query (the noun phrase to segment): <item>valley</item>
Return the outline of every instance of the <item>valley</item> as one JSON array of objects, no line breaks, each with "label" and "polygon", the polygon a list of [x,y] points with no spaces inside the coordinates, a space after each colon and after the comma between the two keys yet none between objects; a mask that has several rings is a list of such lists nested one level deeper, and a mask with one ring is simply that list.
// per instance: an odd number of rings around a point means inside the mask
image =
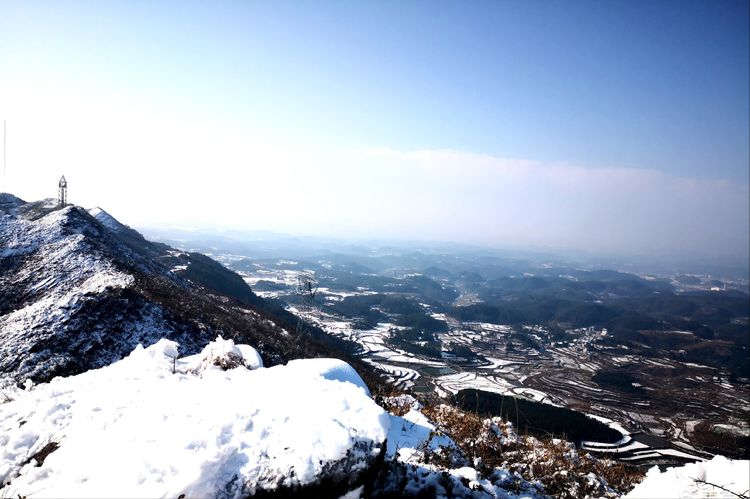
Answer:
[{"label": "valley", "polygon": [[[584,448],[644,466],[689,461],[715,453],[748,456],[750,386],[741,359],[747,359],[747,318],[741,315],[748,299],[742,291],[709,290],[718,283],[710,282],[706,290],[677,290],[670,276],[644,278],[620,272],[563,268],[558,265],[487,259],[482,268],[460,269],[470,261],[456,256],[446,266],[447,255],[413,254],[361,258],[339,255],[316,259],[258,259],[214,253],[214,257],[240,273],[257,294],[283,303],[291,313],[354,345],[356,354],[399,388],[429,396],[454,396],[465,389],[515,397],[579,411],[596,417],[622,434],[618,442],[583,442]],[[710,305],[722,311],[725,323],[708,325],[700,319]],[[318,287],[313,297],[299,283],[313,282]],[[682,308],[681,315],[667,316],[668,307]],[[653,302],[670,303],[657,310]],[[729,287],[744,285],[734,280]]]},{"label": "valley", "polygon": [[[285,436],[289,417],[302,403],[329,409],[331,428],[342,429],[340,418],[356,398],[341,391],[356,390],[362,403],[375,418],[367,421],[359,417],[338,437],[310,442],[315,447],[332,441],[330,453],[312,460],[304,449],[299,458],[319,467],[293,484],[296,470],[274,469],[271,462],[299,443],[296,438],[269,453],[262,451],[247,458],[264,462],[251,473],[235,469],[243,460],[229,459],[224,471],[208,470],[207,484],[189,482],[195,471],[187,464],[178,483],[164,485],[157,467],[173,465],[179,448],[192,458],[194,442],[173,445],[169,453],[156,459],[150,478],[159,490],[214,490],[219,475],[234,498],[258,487],[280,494],[301,488],[311,492],[328,487],[328,470],[335,474],[336,490],[347,490],[367,478],[350,471],[364,467],[379,471],[374,483],[382,493],[410,489],[399,476],[420,482],[419,490],[431,489],[424,479],[460,488],[460,498],[476,488],[467,477],[486,473],[489,496],[524,490],[583,497],[579,483],[610,498],[629,490],[647,469],[709,460],[715,465],[728,457],[747,457],[747,296],[740,281],[710,279],[708,290],[675,286],[669,276],[640,276],[619,271],[495,255],[411,250],[352,248],[350,252],[273,257],[223,252],[178,241],[173,245],[150,241],[98,208],[58,207],[49,200],[28,203],[10,195],[0,195],[0,205],[2,366],[0,385],[4,414],[4,439],[20,452],[5,454],[4,491],[18,496],[37,484],[51,490],[59,484],[37,480],[50,475],[28,472],[29,458],[48,471],[61,463],[60,455],[86,451],[90,424],[67,424],[95,417],[101,434],[130,439],[135,432],[117,421],[120,431],[108,432],[123,408],[135,405],[120,398],[128,393],[154,421],[171,421],[202,405],[222,435],[206,438],[226,443],[226,418],[239,417],[231,434],[251,439],[258,420],[258,442],[268,443],[266,423]],[[233,375],[254,393],[228,412],[220,409]],[[313,416],[306,409],[295,426],[314,439],[329,417]],[[105,410],[99,406],[102,383],[122,384]],[[260,447],[236,442],[216,451],[225,456]],[[268,398],[269,421],[252,408],[261,395]],[[164,432],[157,423],[143,444],[153,445]],[[139,394],[156,380],[163,384],[142,401]],[[195,404],[187,385],[208,390]],[[153,452],[134,453],[129,469]],[[258,470],[276,477],[268,484],[255,475]],[[84,480],[78,487],[103,487],[100,482]],[[278,404],[278,392],[298,391]],[[267,391],[269,381],[290,385]],[[177,382],[184,394],[170,401]],[[371,422],[373,437],[360,438]],[[333,395],[329,402],[319,403],[325,391]],[[62,411],[52,424],[45,415]],[[545,470],[553,457],[557,471]],[[199,462],[215,462],[207,453]]]}]

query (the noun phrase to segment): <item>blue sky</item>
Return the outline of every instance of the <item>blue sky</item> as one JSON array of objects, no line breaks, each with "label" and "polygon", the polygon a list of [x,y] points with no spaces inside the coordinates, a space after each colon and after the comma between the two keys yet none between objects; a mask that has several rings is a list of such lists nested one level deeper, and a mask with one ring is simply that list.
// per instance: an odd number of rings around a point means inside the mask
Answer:
[{"label": "blue sky", "polygon": [[[709,254],[722,247],[737,255],[747,252],[747,188],[750,162],[748,10],[747,1],[465,2],[27,2],[0,0],[0,100],[10,131],[8,189],[30,198],[43,194],[38,175],[66,170],[82,203],[99,204],[134,222],[189,223],[300,230],[357,235],[356,227],[376,226],[380,235],[469,240],[498,245],[582,246],[625,251],[667,251],[681,248]],[[327,198],[345,192],[338,203],[322,201],[320,217],[301,220],[293,201],[267,215],[265,224],[226,215],[239,210],[240,191],[221,191],[226,182],[252,185],[256,202],[274,202],[258,188],[265,181],[294,199],[311,187]],[[134,175],[155,175],[154,183],[168,183],[216,200],[216,212],[197,212],[179,196],[145,207],[133,208],[116,188],[102,184],[125,167]],[[537,175],[540,182],[518,181],[530,203],[513,200],[519,212],[494,232],[479,224],[466,231],[466,223],[510,207],[489,201],[462,212],[477,196],[492,197],[493,188],[478,194],[477,185],[513,182],[523,175]],[[424,206],[440,205],[441,199],[463,209],[454,224],[433,222]],[[450,161],[463,171],[460,181],[438,187],[431,177]],[[635,220],[629,206],[652,206],[658,223]],[[587,223],[608,199],[617,199],[600,227]],[[393,205],[393,219],[372,219],[384,197]],[[432,170],[414,166],[427,150],[438,165]],[[370,200],[362,210],[339,210],[344,201]],[[558,233],[562,224],[569,237],[530,237],[530,232]],[[652,197],[633,195],[644,181]],[[677,224],[684,228],[679,236],[661,228]],[[545,216],[561,218],[554,227],[544,225]],[[584,237],[593,231],[612,241]],[[584,186],[571,191],[571,177]],[[672,204],[689,204],[682,214]],[[612,227],[633,227],[622,235]],[[411,189],[391,189],[399,181]],[[438,209],[433,218],[450,216]],[[717,245],[700,242],[710,236]]]}]

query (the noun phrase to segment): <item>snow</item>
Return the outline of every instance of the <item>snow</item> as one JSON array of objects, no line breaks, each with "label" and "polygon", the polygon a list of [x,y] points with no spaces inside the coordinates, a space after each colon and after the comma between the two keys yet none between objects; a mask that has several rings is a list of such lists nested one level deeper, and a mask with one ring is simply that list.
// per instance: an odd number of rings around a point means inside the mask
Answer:
[{"label": "snow", "polygon": [[[611,445],[617,446],[629,441],[630,432],[626,429],[619,423],[607,418],[593,414],[589,413],[584,413],[586,416],[601,422],[607,425],[612,429],[619,432],[623,437],[621,440]],[[585,442],[584,443],[589,444],[592,442]]]},{"label": "snow", "polygon": [[500,359],[491,357],[485,357],[491,363],[488,365],[478,367],[481,369],[491,369],[493,370],[500,367],[517,364],[519,363],[517,361]]},{"label": "snow", "polygon": [[[173,303],[144,294],[143,277],[158,279],[149,281],[160,288],[187,289],[190,284],[162,266],[147,247],[132,246],[119,238],[111,237],[111,230],[94,219],[80,207],[71,206],[51,211],[39,208],[40,203],[26,203],[14,214],[0,209],[0,266],[7,270],[0,273],[0,286],[9,300],[0,319],[0,372],[21,384],[25,378],[47,380],[55,375],[79,373],[89,368],[106,366],[130,353],[137,344],[149,345],[164,337],[180,341],[185,351],[198,352],[214,333],[204,329],[196,334],[187,317],[174,317]],[[94,215],[103,216],[99,211],[92,210]]]},{"label": "snow", "polygon": [[[176,343],[163,339],[148,348],[137,347],[128,357],[109,366],[67,378],[59,378],[15,395],[15,400],[0,405],[0,483],[11,483],[2,489],[2,496],[109,497],[245,497],[261,489],[270,490],[312,484],[327,472],[348,481],[364,470],[375,458],[389,430],[390,417],[374,403],[341,362],[324,359],[291,362],[285,366],[250,370],[241,366],[224,371],[214,364],[198,373],[180,372]],[[218,338],[202,351],[201,358],[239,358],[250,364],[257,362],[252,348]],[[39,464],[34,456],[51,441],[60,445]]]},{"label": "snow", "polygon": [[362,390],[366,395],[370,394],[368,387],[356,371],[347,363],[339,359],[325,358],[318,358],[314,359],[299,359],[288,362],[287,366],[310,377],[317,376],[327,380],[351,384]]},{"label": "snow", "polygon": [[86,211],[98,221],[103,225],[109,229],[119,233],[120,232],[127,228],[108,213],[99,207],[95,207]]},{"label": "snow", "polygon": [[461,372],[442,376],[435,379],[436,384],[441,388],[451,393],[455,394],[464,389],[473,389],[496,393],[503,395],[512,395],[512,385],[505,380],[496,376],[484,376],[469,372]]},{"label": "snow", "polygon": [[263,367],[263,362],[261,357],[257,350],[248,345],[240,344],[235,346],[239,351],[244,361],[245,366],[250,369],[255,369]]},{"label": "snow", "polygon": [[396,416],[390,415],[390,430],[387,440],[387,458],[396,458],[403,463],[420,463],[424,455],[424,447],[436,450],[442,447],[455,448],[455,443],[447,436],[437,434],[435,425],[418,410],[411,409],[403,416]]},{"label": "snow", "polygon": [[[396,468],[379,484],[381,493],[395,497],[435,497],[441,499],[454,498],[497,499],[547,499],[537,484],[526,481],[517,472],[502,468],[496,468],[489,477],[483,477],[475,468],[460,464],[455,468],[444,468],[427,462],[427,450],[442,454],[446,458],[462,460],[455,442],[441,432],[429,419],[416,409],[412,409],[402,417],[391,416],[391,424],[387,442],[386,462],[395,463],[401,468]],[[518,438],[511,424],[506,424],[507,438],[514,441]],[[500,418],[493,418],[492,423],[500,423]]]},{"label": "snow", "polygon": [[[645,479],[622,499],[669,499],[677,497],[684,498],[702,498],[706,497],[721,498],[737,497],[737,494],[745,494],[750,488],[750,461],[744,460],[731,460],[721,456],[716,456],[709,461],[693,463],[680,467],[670,468],[663,472],[656,467],[651,468],[647,473]],[[733,494],[707,484],[695,482],[699,480],[730,490]]]},{"label": "snow", "polygon": [[643,443],[632,440],[627,443],[622,445],[618,445],[594,442],[590,442],[582,443],[581,449],[586,450],[590,450],[609,453],[614,455],[619,454],[625,454],[636,451],[650,449],[650,447]]},{"label": "snow", "polygon": [[[0,259],[23,255],[22,266],[10,267],[13,271],[0,276],[0,284],[16,290],[18,303],[12,311],[0,317],[0,368],[7,370],[11,360],[21,358],[18,375],[31,375],[35,373],[25,365],[33,355],[32,347],[35,340],[40,340],[40,334],[47,335],[63,330],[66,324],[87,303],[108,290],[130,287],[134,281],[133,276],[117,269],[110,259],[92,247],[89,238],[84,232],[98,229],[92,225],[78,224],[77,213],[73,206],[47,214],[37,220],[31,221],[16,217],[0,216]],[[37,337],[29,338],[28,331],[37,331]],[[39,370],[44,370],[44,366],[37,366]]]},{"label": "snow", "polygon": [[420,375],[416,370],[404,367],[398,366],[377,362],[371,359],[365,359],[364,361],[381,371],[387,374],[386,381],[400,388],[408,388],[414,385],[414,381],[418,379]]},{"label": "snow", "polygon": [[362,496],[364,492],[364,486],[360,486],[355,489],[348,492],[339,498],[340,499],[361,499]]}]

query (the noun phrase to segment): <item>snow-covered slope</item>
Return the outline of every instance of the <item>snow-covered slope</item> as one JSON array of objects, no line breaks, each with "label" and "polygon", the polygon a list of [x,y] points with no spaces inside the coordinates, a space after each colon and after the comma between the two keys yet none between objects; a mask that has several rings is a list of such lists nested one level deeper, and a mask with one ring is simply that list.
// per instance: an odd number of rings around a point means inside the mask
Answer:
[{"label": "snow-covered slope", "polygon": [[[102,229],[88,219],[76,208],[69,207],[32,220],[6,214],[0,216],[0,295],[3,299],[0,308],[0,371],[26,376],[43,376],[46,371],[54,372],[67,361],[65,349],[54,348],[60,335],[70,331],[85,335],[86,343],[93,346],[102,340],[101,333],[91,321],[84,319],[83,311],[101,308],[103,300],[133,285],[134,277],[123,269],[93,241],[102,238]],[[129,329],[136,333],[146,327],[158,327],[160,311],[144,309],[128,318]],[[66,339],[71,345],[78,345],[80,336]],[[166,333],[166,328],[159,328],[161,333]]]},{"label": "snow-covered slope", "polygon": [[[181,254],[168,246],[148,242],[137,232],[120,223],[101,209],[87,211],[74,205],[59,209],[53,199],[29,204],[9,194],[0,194],[0,376],[19,382],[26,378],[45,380],[57,375],[73,374],[106,365],[127,355],[138,344],[150,345],[163,336],[181,343],[186,352],[197,352],[217,333],[255,339],[262,352],[280,361],[286,337],[281,329],[258,315],[238,310],[211,296],[226,290],[210,288],[212,283],[223,283],[234,276],[244,289],[234,290],[236,296],[258,300],[240,278],[207,257],[183,254],[176,260],[175,254]],[[193,260],[200,270],[188,276],[172,272],[176,261],[189,265]]]},{"label": "snow-covered slope", "polygon": [[89,214],[95,218],[103,225],[111,230],[116,231],[122,231],[130,229],[130,228],[121,223],[100,207],[97,207],[87,210]]},{"label": "snow-covered slope", "polygon": [[16,215],[19,207],[26,203],[19,198],[8,193],[0,193],[0,210],[6,213]]},{"label": "snow-covered slope", "polygon": [[[193,358],[177,359],[177,344],[164,339],[145,349],[138,347],[130,356],[110,366],[67,378],[60,378],[20,393],[14,401],[0,405],[0,483],[8,484],[1,491],[3,497],[198,497],[240,498],[262,491],[287,490],[316,486],[336,497],[356,487],[382,451],[390,420],[387,414],[370,399],[354,369],[334,359],[299,360],[282,367],[248,369],[242,366],[246,355],[251,364],[255,361],[252,347],[218,339]],[[238,366],[224,371],[217,366],[236,362]],[[345,380],[330,371],[347,372]]]}]

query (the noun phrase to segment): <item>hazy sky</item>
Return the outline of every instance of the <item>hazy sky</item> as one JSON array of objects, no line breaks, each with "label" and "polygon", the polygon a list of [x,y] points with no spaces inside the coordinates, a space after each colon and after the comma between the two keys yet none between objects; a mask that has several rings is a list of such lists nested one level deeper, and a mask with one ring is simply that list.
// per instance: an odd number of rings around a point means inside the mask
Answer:
[{"label": "hazy sky", "polygon": [[626,253],[675,252],[748,256],[750,151],[748,1],[558,1],[178,2],[156,1],[0,1],[0,117],[8,121],[6,190],[28,200],[54,196],[61,173],[69,180],[69,201],[88,207],[101,206],[127,224],[261,229],[304,234],[444,240],[517,247],[573,248]]}]

